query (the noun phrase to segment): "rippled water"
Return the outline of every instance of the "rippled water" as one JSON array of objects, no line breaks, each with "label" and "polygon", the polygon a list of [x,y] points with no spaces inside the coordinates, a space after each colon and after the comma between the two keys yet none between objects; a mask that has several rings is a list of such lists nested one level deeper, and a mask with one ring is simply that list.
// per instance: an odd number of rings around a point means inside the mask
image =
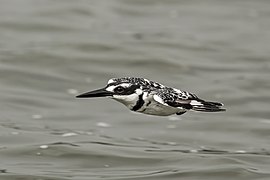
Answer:
[{"label": "rippled water", "polygon": [[[65,180],[72,179],[80,180],[115,179],[152,179],[219,180],[223,179],[252,180],[270,180],[270,113],[269,109],[270,95],[270,30],[270,5],[268,0],[205,1],[151,0],[69,1],[1,0],[0,13],[0,92],[1,106],[0,127],[0,179],[10,180],[21,179]],[[160,117],[143,115],[130,112],[122,105],[109,99],[75,99],[76,94],[104,86],[110,77],[136,76],[145,77],[164,84],[193,92],[205,99],[223,102],[228,110],[224,113],[202,113],[190,112],[182,116]]]}]

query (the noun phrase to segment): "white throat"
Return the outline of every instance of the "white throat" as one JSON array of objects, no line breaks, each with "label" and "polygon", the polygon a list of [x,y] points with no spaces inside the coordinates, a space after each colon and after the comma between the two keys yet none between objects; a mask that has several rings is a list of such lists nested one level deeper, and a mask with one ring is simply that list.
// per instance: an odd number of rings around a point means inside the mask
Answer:
[{"label": "white throat", "polygon": [[130,109],[132,109],[136,104],[139,99],[139,95],[143,93],[144,92],[140,89],[137,89],[136,88],[135,93],[128,95],[113,95],[112,98],[128,107]]},{"label": "white throat", "polygon": [[125,95],[113,95],[112,99],[113,99],[123,104],[129,108],[130,109],[135,105],[139,98],[139,96],[138,95],[134,93],[135,94]]}]

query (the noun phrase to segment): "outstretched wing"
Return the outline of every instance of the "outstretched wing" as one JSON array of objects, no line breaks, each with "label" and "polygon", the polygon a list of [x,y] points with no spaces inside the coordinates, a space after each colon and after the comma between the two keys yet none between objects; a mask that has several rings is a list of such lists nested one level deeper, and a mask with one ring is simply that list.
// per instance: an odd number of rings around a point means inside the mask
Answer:
[{"label": "outstretched wing", "polygon": [[167,89],[162,89],[159,91],[154,95],[153,96],[154,100],[166,106],[169,106],[184,109],[192,109],[192,105],[190,104],[192,100],[191,99],[195,96],[185,91],[181,91],[177,89],[173,88],[165,88]]},{"label": "outstretched wing", "polygon": [[169,88],[158,91],[153,97],[156,101],[164,105],[183,109],[189,110],[191,109],[196,111],[211,112],[224,111],[226,110],[220,107],[224,105],[223,104],[216,102],[205,101],[199,98],[194,94],[184,91],[179,90],[174,88]]}]

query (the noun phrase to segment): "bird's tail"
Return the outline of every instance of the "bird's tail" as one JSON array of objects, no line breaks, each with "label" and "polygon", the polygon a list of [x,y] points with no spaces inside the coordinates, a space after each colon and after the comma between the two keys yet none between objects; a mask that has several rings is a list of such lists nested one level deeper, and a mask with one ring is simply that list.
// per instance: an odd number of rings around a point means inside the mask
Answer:
[{"label": "bird's tail", "polygon": [[218,102],[205,101],[200,99],[195,99],[197,100],[192,100],[190,104],[192,105],[192,110],[204,112],[213,112],[226,111],[223,107],[222,109],[223,104]]}]

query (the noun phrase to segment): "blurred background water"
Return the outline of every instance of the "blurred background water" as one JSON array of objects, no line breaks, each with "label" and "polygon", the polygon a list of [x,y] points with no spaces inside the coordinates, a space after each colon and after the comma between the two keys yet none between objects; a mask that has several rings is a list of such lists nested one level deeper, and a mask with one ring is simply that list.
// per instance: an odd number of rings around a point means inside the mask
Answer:
[{"label": "blurred background water", "polygon": [[[132,179],[175,179],[196,180],[209,179],[266,180],[270,179],[270,110],[270,61],[270,3],[266,0],[204,0],[165,0],[103,0],[54,1],[50,0],[0,0],[0,100],[0,179],[10,180],[21,179],[63,180]],[[191,112],[182,116],[160,117],[132,113],[122,105],[114,101],[106,99],[79,100],[74,98],[77,94],[104,86],[111,77],[135,76],[148,78],[166,85],[193,92],[205,99],[223,102],[228,110],[224,113],[199,113]]]}]

